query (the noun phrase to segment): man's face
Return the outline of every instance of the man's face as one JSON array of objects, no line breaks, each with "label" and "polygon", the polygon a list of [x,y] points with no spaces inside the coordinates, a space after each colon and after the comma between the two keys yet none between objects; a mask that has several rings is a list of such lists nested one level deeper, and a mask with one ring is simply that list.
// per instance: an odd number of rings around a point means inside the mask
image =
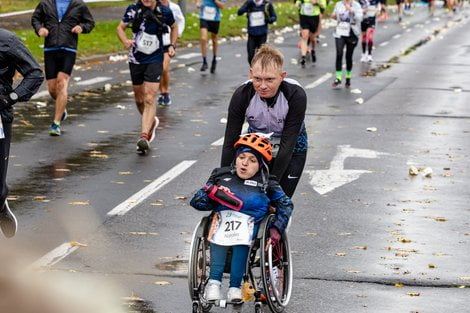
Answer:
[{"label": "man's face", "polygon": [[250,69],[250,79],[252,80],[254,88],[262,98],[271,98],[275,96],[282,81],[286,76],[286,72],[282,71],[282,69],[277,67],[273,65],[262,69],[258,61]]},{"label": "man's face", "polygon": [[145,7],[152,8],[156,6],[157,0],[141,0],[142,3]]}]

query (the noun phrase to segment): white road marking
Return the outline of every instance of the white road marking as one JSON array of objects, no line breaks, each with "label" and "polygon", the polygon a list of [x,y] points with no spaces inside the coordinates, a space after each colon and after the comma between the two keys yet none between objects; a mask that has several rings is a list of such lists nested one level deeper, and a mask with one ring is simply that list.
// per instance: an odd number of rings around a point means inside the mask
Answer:
[{"label": "white road marking", "polygon": [[133,195],[123,202],[107,213],[107,215],[112,216],[118,215],[121,216],[125,214],[161,188],[171,181],[187,169],[197,162],[196,160],[186,160],[181,162],[138,192]]},{"label": "white road marking", "polygon": [[130,72],[130,70],[128,69],[124,69],[126,70],[120,70],[119,73],[124,74],[129,74]]},{"label": "white road marking", "polygon": [[304,88],[308,89],[312,89],[318,86],[329,79],[331,76],[332,78],[332,73],[330,73],[328,72],[315,81],[310,84],[309,84]]},{"label": "white road marking", "polygon": [[401,34],[397,34],[393,36],[393,39],[397,39],[401,37]]},{"label": "white road marking", "polygon": [[177,55],[177,58],[180,59],[189,59],[197,57],[200,57],[201,55],[201,53],[186,53],[188,54]]},{"label": "white road marking", "polygon": [[37,93],[31,97],[32,100],[45,97],[49,95],[49,93],[46,89],[45,91],[42,91]]},{"label": "white road marking", "polygon": [[52,266],[60,261],[72,253],[80,247],[77,245],[72,245],[69,241],[59,246],[42,257],[30,265],[28,269],[34,270],[43,267],[48,267]]},{"label": "white road marking", "polygon": [[212,143],[211,142],[211,146],[219,146],[223,145],[224,139],[224,137],[222,137],[220,138]]},{"label": "white road marking", "polygon": [[387,45],[390,43],[388,41],[384,41],[386,42],[382,42],[382,43],[378,45],[382,47]]},{"label": "white road marking", "polygon": [[90,85],[102,82],[107,81],[112,79],[112,77],[97,77],[79,82],[75,84],[77,85]]},{"label": "white road marking", "polygon": [[337,153],[330,163],[330,168],[327,170],[306,170],[310,177],[310,183],[315,191],[322,195],[327,193],[343,185],[351,182],[359,178],[363,173],[371,173],[371,171],[365,170],[344,170],[344,162],[347,157],[366,158],[377,158],[383,155],[389,154],[366,149],[359,149],[351,148],[350,145],[339,145]]}]

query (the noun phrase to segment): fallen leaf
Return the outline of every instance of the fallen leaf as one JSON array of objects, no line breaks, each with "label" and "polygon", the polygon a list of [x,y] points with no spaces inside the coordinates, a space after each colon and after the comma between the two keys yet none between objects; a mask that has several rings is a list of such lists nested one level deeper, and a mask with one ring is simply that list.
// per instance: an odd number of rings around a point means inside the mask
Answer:
[{"label": "fallen leaf", "polygon": [[407,294],[407,295],[412,297],[419,296],[420,296],[420,293],[410,292],[408,293]]},{"label": "fallen leaf", "polygon": [[118,173],[120,174],[118,175],[130,175],[134,173],[130,171],[123,171]]},{"label": "fallen leaf", "polygon": [[110,132],[107,130],[97,130],[97,133],[104,134],[106,134]]},{"label": "fallen leaf", "polygon": [[89,201],[85,201],[83,202],[79,201],[75,201],[73,202],[68,202],[68,204],[73,205],[89,205]]},{"label": "fallen leaf", "polygon": [[361,273],[361,271],[357,270],[347,270],[348,273]]},{"label": "fallen leaf", "polygon": [[71,170],[66,168],[60,169],[62,168],[57,168],[59,169],[55,169],[55,171],[60,172],[71,172]]},{"label": "fallen leaf", "polygon": [[32,199],[35,201],[42,201],[46,199],[46,197],[44,196],[36,196]]},{"label": "fallen leaf", "polygon": [[367,250],[367,246],[355,246],[352,248],[357,249]]},{"label": "fallen leaf", "polygon": [[188,198],[185,196],[178,196],[174,198],[177,200],[185,200]]},{"label": "fallen leaf", "polygon": [[158,281],[154,283],[157,285],[163,286],[167,285],[171,285],[171,283],[167,281]]},{"label": "fallen leaf", "polygon": [[398,241],[402,243],[411,243],[412,241],[408,239],[402,238],[398,238]]},{"label": "fallen leaf", "polygon": [[433,269],[437,267],[433,264],[428,264],[428,268]]},{"label": "fallen leaf", "polygon": [[409,171],[409,175],[414,176],[418,175],[419,169],[414,166],[410,166]]},{"label": "fallen leaf", "polygon": [[365,129],[369,132],[376,132],[377,130],[377,128],[375,127],[370,127]]},{"label": "fallen leaf", "polygon": [[311,236],[317,236],[318,234],[314,232],[306,232],[306,235]]},{"label": "fallen leaf", "polygon": [[134,235],[158,235],[158,233],[154,232],[129,232],[129,234]]},{"label": "fallen leaf", "polygon": [[71,246],[86,247],[87,247],[87,245],[76,241],[71,241],[70,244]]},{"label": "fallen leaf", "polygon": [[352,235],[352,233],[346,232],[342,232],[337,234],[339,235],[337,236],[348,236]]},{"label": "fallen leaf", "polygon": [[397,287],[404,287],[405,285],[401,283],[395,283],[394,286]]},{"label": "fallen leaf", "polygon": [[444,217],[435,217],[434,220],[440,222],[444,222],[448,220]]},{"label": "fallen leaf", "polygon": [[346,256],[346,253],[342,252],[339,252],[334,255],[339,256],[341,257]]}]

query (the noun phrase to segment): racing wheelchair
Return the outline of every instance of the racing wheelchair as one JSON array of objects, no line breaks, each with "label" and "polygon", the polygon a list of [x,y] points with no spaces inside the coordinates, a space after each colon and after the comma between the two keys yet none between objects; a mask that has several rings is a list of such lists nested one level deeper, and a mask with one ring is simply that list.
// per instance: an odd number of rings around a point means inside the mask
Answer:
[{"label": "racing wheelchair", "polygon": [[[249,251],[243,283],[250,283],[253,293],[255,313],[261,313],[265,302],[273,313],[282,313],[290,300],[292,288],[293,272],[290,249],[286,232],[281,236],[281,240],[273,246],[269,237],[269,228],[275,217],[275,214],[270,214],[260,222],[258,233],[254,239]],[[215,306],[226,308],[228,303],[241,310],[242,303],[229,303],[225,300],[207,301],[204,297],[204,291],[209,279],[210,263],[210,249],[208,235],[213,215],[212,214],[202,218],[196,227],[193,235],[191,244],[188,276],[189,292],[192,302],[192,313],[207,313]],[[224,272],[229,273],[229,264],[231,257],[229,252]]]}]

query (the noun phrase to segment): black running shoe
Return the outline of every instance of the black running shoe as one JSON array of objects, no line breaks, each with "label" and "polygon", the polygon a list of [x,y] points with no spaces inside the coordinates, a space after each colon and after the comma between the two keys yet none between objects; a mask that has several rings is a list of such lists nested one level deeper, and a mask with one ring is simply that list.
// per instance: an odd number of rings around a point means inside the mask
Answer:
[{"label": "black running shoe", "polygon": [[332,87],[335,88],[336,88],[341,85],[341,80],[339,79],[334,79],[336,80],[332,83]]},{"label": "black running shoe", "polygon": [[2,210],[0,210],[0,228],[5,236],[9,238],[13,237],[16,234],[17,230],[17,220],[15,216],[10,209],[7,201],[6,199]]},{"label": "black running shoe", "polygon": [[304,56],[303,58],[302,56],[300,63],[302,68],[305,68],[306,61]]},{"label": "black running shoe", "polygon": [[201,72],[205,72],[208,68],[208,67],[207,63],[203,63],[200,70]]},{"label": "black running shoe", "polygon": [[351,78],[346,78],[345,86],[346,88],[350,88],[351,84]]},{"label": "black running shoe", "polygon": [[148,134],[142,133],[140,138],[137,143],[136,148],[137,152],[140,154],[145,154],[150,150],[150,146],[147,135]]},{"label": "black running shoe", "polygon": [[215,73],[216,68],[217,64],[217,61],[215,60],[213,60],[211,65],[210,72],[210,73],[214,74],[212,73]]},{"label": "black running shoe", "polygon": [[314,49],[313,51],[312,49],[311,54],[312,63],[315,63],[316,61],[316,54]]}]

